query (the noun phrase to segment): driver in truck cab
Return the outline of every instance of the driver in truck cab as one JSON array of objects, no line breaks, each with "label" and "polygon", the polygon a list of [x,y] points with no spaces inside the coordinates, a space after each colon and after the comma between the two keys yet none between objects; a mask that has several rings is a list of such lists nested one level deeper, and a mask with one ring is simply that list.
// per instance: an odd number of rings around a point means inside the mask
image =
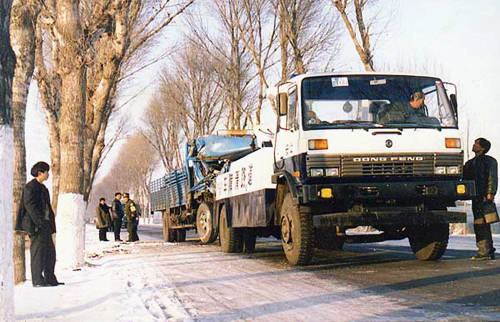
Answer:
[{"label": "driver in truck cab", "polygon": [[410,119],[415,117],[417,118],[422,117],[426,117],[428,116],[428,112],[427,107],[424,102],[425,100],[425,94],[421,91],[416,91],[411,95],[409,103],[410,107],[409,112],[409,117]]}]

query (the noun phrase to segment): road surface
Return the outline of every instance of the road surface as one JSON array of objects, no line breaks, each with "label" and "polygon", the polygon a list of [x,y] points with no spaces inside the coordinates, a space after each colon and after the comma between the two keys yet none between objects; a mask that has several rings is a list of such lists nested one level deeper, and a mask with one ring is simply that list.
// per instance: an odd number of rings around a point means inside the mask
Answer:
[{"label": "road surface", "polygon": [[[418,262],[409,248],[407,240],[369,244],[346,244],[343,251],[331,251],[317,250],[310,265],[296,268],[288,266],[279,241],[272,239],[258,239],[255,254],[223,254],[216,243],[212,245],[201,245],[194,234],[188,234],[188,241],[180,244],[163,243],[158,247],[149,247],[153,240],[161,240],[161,226],[142,226],[139,230],[140,236],[151,241],[143,243],[141,254],[155,253],[158,257],[157,268],[167,282],[163,286],[167,291],[173,292],[194,320],[204,321],[261,320],[281,321],[366,320],[449,320],[500,320],[500,260],[479,262],[471,262],[468,258],[474,254],[474,235],[450,237],[450,247],[439,262]],[[495,236],[495,245],[500,246],[500,238]]]}]

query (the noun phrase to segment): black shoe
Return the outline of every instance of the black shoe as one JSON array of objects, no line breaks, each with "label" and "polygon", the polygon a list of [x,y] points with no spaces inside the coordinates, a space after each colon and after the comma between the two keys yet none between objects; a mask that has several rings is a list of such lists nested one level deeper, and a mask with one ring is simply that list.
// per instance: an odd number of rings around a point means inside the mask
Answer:
[{"label": "black shoe", "polygon": [[106,242],[110,240],[106,239],[104,240],[100,240]]},{"label": "black shoe", "polygon": [[53,283],[48,283],[47,287],[48,286],[52,286],[65,285],[65,283],[61,282],[51,282]]},{"label": "black shoe", "polygon": [[41,283],[37,283],[35,284],[34,282],[33,287],[37,288],[40,287],[46,287],[50,285],[44,282]]},{"label": "black shoe", "polygon": [[119,241],[120,242],[124,240],[119,239],[115,239],[115,241]]},{"label": "black shoe", "polygon": [[471,261],[479,261],[490,260],[494,260],[495,258],[494,252],[490,254],[486,255],[476,255],[470,258]]}]

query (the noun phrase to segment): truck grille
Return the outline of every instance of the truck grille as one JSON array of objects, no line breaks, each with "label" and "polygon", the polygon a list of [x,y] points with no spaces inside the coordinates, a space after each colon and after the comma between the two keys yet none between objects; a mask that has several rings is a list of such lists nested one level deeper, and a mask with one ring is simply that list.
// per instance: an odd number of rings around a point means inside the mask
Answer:
[{"label": "truck grille", "polygon": [[434,168],[437,166],[457,166],[462,167],[463,161],[463,153],[458,154],[396,154],[397,160],[394,160],[395,155],[365,155],[361,156],[347,155],[307,155],[306,160],[306,167],[308,172],[313,168],[339,168],[340,176],[343,177],[368,176],[425,176],[434,175]]},{"label": "truck grille", "polygon": [[374,163],[362,163],[362,174],[365,175],[414,175],[413,168],[413,163],[384,163],[380,164]]}]

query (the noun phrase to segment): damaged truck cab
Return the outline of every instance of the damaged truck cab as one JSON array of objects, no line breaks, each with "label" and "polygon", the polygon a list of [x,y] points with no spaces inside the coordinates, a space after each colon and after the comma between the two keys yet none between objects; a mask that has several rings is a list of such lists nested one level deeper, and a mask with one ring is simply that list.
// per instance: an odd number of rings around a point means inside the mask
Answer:
[{"label": "damaged truck cab", "polygon": [[[457,100],[454,86],[436,77],[401,74],[383,74],[373,73],[339,74],[300,74],[280,84],[271,91],[270,98],[279,113],[272,142],[257,142],[255,151],[234,161],[216,177],[214,207],[223,252],[237,252],[255,247],[255,236],[275,236],[281,239],[286,258],[293,265],[308,264],[315,248],[341,249],[345,242],[367,242],[408,238],[412,249],[419,260],[433,260],[441,257],[447,246],[450,223],[466,223],[466,213],[449,211],[448,207],[455,207],[455,201],[471,199],[475,192],[474,182],[461,179],[464,155],[458,128]],[[359,226],[371,226],[376,231],[369,234],[354,234],[345,231]]]}]

